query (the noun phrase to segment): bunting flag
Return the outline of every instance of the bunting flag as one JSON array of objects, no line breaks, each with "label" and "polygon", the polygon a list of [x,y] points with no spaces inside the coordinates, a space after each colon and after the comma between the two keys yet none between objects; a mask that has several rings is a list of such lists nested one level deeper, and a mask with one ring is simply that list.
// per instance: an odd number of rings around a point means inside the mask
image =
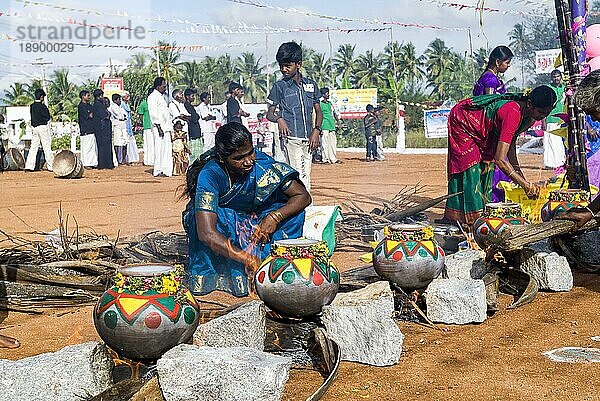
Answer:
[{"label": "bunting flag", "polygon": [[168,50],[191,51],[210,51],[225,48],[252,47],[257,46],[258,42],[250,43],[230,43],[216,46],[202,45],[178,45],[174,46],[148,45],[122,45],[98,43],[84,43],[35,40],[25,39],[19,39],[3,33],[2,39],[9,40],[14,42],[16,41],[30,43],[61,44],[70,45],[88,48],[120,48],[128,50],[139,49],[159,50],[163,51]]},{"label": "bunting flag", "polygon": [[519,15],[525,17],[555,18],[556,17],[548,14],[543,14],[531,13],[522,11],[514,10],[506,10],[476,5],[471,5],[459,3],[452,2],[448,2],[441,0],[419,0],[419,1],[437,5],[439,7],[450,7],[457,8],[460,10],[474,10],[480,12],[489,12],[498,13],[506,15],[510,14],[513,15]]},{"label": "bunting flag", "polygon": [[[102,64],[50,64],[54,68],[83,68],[102,67],[106,67],[110,69],[111,65],[107,63]],[[0,66],[19,67],[30,67],[34,66],[33,64],[21,63],[0,63]],[[112,64],[112,67],[128,67],[130,64]],[[37,65],[36,68],[40,68]]]},{"label": "bunting flag", "polygon": [[[297,8],[287,8],[266,4],[253,0],[226,0],[230,2],[268,9],[274,10],[286,13],[293,13],[340,22],[360,22],[368,24],[385,25],[390,25],[406,27],[455,31],[468,31],[470,28],[458,27],[447,27],[443,26],[427,25],[416,23],[406,23],[395,21],[390,21],[375,19],[354,18],[350,17],[326,15],[310,11],[295,9]],[[26,1],[24,0],[16,0],[19,1]]]},{"label": "bunting flag", "polygon": [[[141,20],[155,22],[184,24],[188,26],[194,25],[204,33],[208,33],[213,30],[223,30],[223,33],[252,33],[252,30],[255,26],[249,26],[245,24],[238,24],[242,27],[233,28],[229,28],[217,25],[194,22],[186,19],[174,18],[164,18],[161,16],[153,16],[149,17],[137,15],[132,15],[126,11],[108,12],[98,10],[65,6],[61,5],[28,0],[12,0],[18,3],[22,3],[24,7],[32,6],[53,8],[59,10],[83,13],[90,15],[103,15],[115,17],[123,17],[134,20]],[[356,22],[365,23],[371,25],[389,25],[413,28],[458,31],[467,31],[469,28],[457,27],[448,27],[415,23],[407,23],[395,21],[388,21],[376,19],[370,19],[330,16],[307,11],[300,10],[293,8],[285,8],[263,4],[256,1],[244,0],[228,0],[236,3],[277,10],[283,12],[298,13],[319,18],[341,22]],[[278,28],[269,27],[273,33],[286,31]],[[184,33],[194,33],[191,29]],[[358,30],[351,30],[345,33],[353,32]],[[246,28],[250,32],[245,32]],[[326,31],[326,28],[320,32]],[[296,32],[292,30],[288,32]],[[261,29],[256,27],[256,30]]]}]

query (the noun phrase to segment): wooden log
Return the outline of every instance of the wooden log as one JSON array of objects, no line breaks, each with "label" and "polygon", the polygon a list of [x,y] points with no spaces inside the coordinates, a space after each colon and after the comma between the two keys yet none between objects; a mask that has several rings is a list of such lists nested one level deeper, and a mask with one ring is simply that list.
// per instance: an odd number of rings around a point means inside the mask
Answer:
[{"label": "wooden log", "polygon": [[42,284],[79,289],[83,289],[100,292],[104,291],[104,285],[92,282],[90,277],[72,275],[70,276],[63,276],[47,274],[43,275],[29,271],[18,266],[6,265],[0,265],[0,277],[1,279],[13,282],[25,282]]},{"label": "wooden log", "polygon": [[384,217],[392,221],[398,221],[406,217],[408,217],[424,211],[430,208],[443,201],[463,193],[462,191],[457,193],[444,195],[424,202],[416,206],[406,209],[402,211],[389,214]]},{"label": "wooden log", "polygon": [[[564,234],[572,233],[575,226],[574,222],[567,220],[552,220],[552,221],[536,224],[525,225],[510,227],[501,232],[498,244],[492,248],[502,251],[513,251],[521,249],[523,246],[545,239]],[[581,231],[599,229],[598,220],[592,219],[581,228]]]}]

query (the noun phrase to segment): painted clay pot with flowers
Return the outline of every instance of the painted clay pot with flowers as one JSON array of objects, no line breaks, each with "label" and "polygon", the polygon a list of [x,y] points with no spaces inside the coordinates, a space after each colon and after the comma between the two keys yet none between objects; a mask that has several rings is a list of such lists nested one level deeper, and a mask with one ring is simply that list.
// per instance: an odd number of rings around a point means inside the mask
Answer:
[{"label": "painted clay pot with flowers", "polygon": [[377,274],[395,284],[404,290],[409,292],[426,287],[432,280],[438,277],[444,267],[445,254],[443,250],[434,239],[434,231],[432,226],[425,226],[414,224],[398,224],[389,226],[384,229],[384,238],[376,247],[373,252],[373,264]]},{"label": "painted clay pot with flowers", "polygon": [[520,203],[509,203],[497,202],[495,203],[487,203],[483,213],[474,223],[472,227],[474,238],[478,245],[484,250],[490,246],[498,242],[501,232],[510,226],[530,224],[523,216]]},{"label": "painted clay pot with flowers", "polygon": [[590,201],[590,193],[587,191],[576,189],[563,189],[559,190],[549,192],[548,202],[545,203],[541,210],[541,219],[545,222],[552,220],[557,215],[575,207],[587,207]]},{"label": "painted clay pot with flowers", "polygon": [[266,305],[274,311],[288,317],[299,318],[311,316],[320,313],[323,306],[328,304],[333,300],[339,289],[340,278],[338,270],[329,258],[329,251],[325,242],[311,239],[290,239],[286,240],[275,241],[271,248],[270,254],[261,264],[255,275],[255,285],[257,293]]},{"label": "painted clay pot with flowers", "polygon": [[188,341],[198,326],[199,318],[199,308],[197,302],[185,285],[184,269],[168,265],[153,264],[151,265],[131,265],[120,268],[114,279],[115,284],[102,295],[93,312],[95,326],[100,336],[106,344],[120,355],[135,360],[156,360],[167,351],[177,345]]}]

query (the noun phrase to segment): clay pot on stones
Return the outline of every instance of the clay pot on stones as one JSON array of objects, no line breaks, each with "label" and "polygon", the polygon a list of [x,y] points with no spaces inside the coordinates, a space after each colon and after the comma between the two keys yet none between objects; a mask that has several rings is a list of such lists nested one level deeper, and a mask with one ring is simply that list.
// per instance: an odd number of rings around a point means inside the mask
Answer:
[{"label": "clay pot on stones", "polygon": [[398,224],[389,226],[384,229],[385,238],[377,245],[373,252],[373,265],[378,275],[408,292],[424,288],[434,279],[438,277],[444,266],[445,255],[444,251],[434,239],[434,230],[432,226],[425,226],[414,224]]},{"label": "clay pot on stones", "polygon": [[329,259],[329,252],[325,242],[311,239],[290,239],[273,242],[270,254],[261,264],[255,275],[255,285],[258,295],[265,304],[274,311],[288,317],[299,318],[311,316],[320,313],[323,306],[328,304],[333,300],[339,289],[340,278],[339,272],[335,266]]},{"label": "clay pot on stones", "polygon": [[102,295],[93,312],[94,323],[97,331],[106,344],[121,356],[136,360],[156,360],[167,351],[177,345],[188,341],[196,330],[199,320],[199,308],[196,301],[185,285],[183,272],[170,265],[150,264],[148,265],[133,265],[122,267],[114,278],[115,284]]},{"label": "clay pot on stones", "polygon": [[577,189],[562,189],[560,190],[552,191],[549,193],[548,202],[545,203],[541,210],[541,219],[545,222],[552,220],[557,215],[567,211],[572,208],[580,206],[583,207],[588,206],[590,199],[590,193],[586,191]]},{"label": "clay pot on stones", "polygon": [[522,209],[520,204],[516,203],[505,203],[499,202],[497,203],[486,203],[483,214],[474,223],[472,228],[475,241],[484,250],[491,245],[497,243],[501,232],[510,226],[530,224],[522,215]]}]

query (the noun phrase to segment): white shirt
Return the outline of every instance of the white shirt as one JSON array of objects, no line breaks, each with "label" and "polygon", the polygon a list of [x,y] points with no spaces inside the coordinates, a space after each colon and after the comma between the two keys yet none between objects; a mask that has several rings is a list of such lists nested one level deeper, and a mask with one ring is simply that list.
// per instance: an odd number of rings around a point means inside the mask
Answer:
[{"label": "white shirt", "polygon": [[125,110],[115,103],[111,102],[109,109],[108,107],[109,114],[110,112],[110,117],[112,124],[119,126],[125,126],[126,124],[127,114]]},{"label": "white shirt", "polygon": [[150,117],[152,124],[159,124],[164,132],[173,132],[172,117],[166,100],[164,97],[158,90],[154,89],[154,91],[149,95],[147,100]]},{"label": "white shirt", "polygon": [[198,107],[198,112],[200,116],[200,120],[201,132],[216,132],[214,124],[215,120],[211,120],[207,121],[203,119],[211,115],[216,115],[211,110],[210,106],[201,101]]},{"label": "white shirt", "polygon": [[182,131],[188,132],[187,121],[177,118],[181,115],[185,115],[189,116],[190,114],[185,108],[184,103],[175,100],[170,102],[168,107],[172,117],[173,124],[179,120],[183,125]]}]

